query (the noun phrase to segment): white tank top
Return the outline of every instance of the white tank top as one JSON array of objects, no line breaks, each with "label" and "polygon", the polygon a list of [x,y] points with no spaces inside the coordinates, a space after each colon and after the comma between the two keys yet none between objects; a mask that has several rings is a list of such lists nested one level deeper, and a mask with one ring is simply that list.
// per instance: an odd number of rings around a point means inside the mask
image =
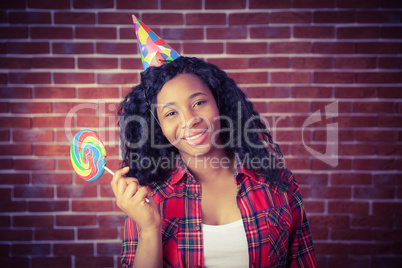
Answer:
[{"label": "white tank top", "polygon": [[204,267],[210,268],[221,267],[245,268],[249,267],[249,259],[247,239],[242,219],[239,220],[232,223],[221,225],[210,225],[202,224],[203,241],[204,251]]}]

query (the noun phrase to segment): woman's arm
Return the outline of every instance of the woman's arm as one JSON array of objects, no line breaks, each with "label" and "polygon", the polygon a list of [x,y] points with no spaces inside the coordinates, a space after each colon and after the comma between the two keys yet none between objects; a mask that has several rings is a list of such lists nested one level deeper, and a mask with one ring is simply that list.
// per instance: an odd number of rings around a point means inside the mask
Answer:
[{"label": "woman's arm", "polygon": [[[133,178],[126,178],[121,177],[129,171],[127,167],[117,171],[113,177],[111,184],[114,193],[116,197],[116,203],[119,208],[128,215],[130,219],[126,219],[125,230],[125,239],[123,242],[123,253],[127,250],[126,254],[130,256],[129,261],[122,265],[129,267],[162,267],[162,248],[161,219],[155,202],[147,188],[140,186],[137,179]],[[131,261],[134,257],[134,262]]]},{"label": "woman's arm", "polygon": [[134,263],[133,267],[162,267],[162,241],[161,231],[155,230],[155,232],[141,232],[140,235],[136,253],[135,256]]},{"label": "woman's arm", "polygon": [[289,189],[290,201],[290,206],[292,213],[292,225],[290,228],[290,242],[289,263],[289,267],[294,268],[316,268],[317,266],[309,225],[304,208],[301,195],[300,190],[297,183],[294,179],[292,174],[290,181],[291,185]]}]

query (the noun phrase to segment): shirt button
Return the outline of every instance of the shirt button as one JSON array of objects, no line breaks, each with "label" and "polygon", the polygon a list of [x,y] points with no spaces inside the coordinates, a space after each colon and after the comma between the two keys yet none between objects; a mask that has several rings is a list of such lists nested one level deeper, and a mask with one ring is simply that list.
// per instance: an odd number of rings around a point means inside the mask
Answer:
[{"label": "shirt button", "polygon": [[195,228],[196,231],[199,231],[201,229],[200,225],[196,225]]},{"label": "shirt button", "polygon": [[192,195],[194,195],[194,197],[198,197],[199,196],[198,192],[196,192]]},{"label": "shirt button", "polygon": [[281,224],[286,226],[287,224],[285,220],[284,220],[281,222],[283,223]]}]

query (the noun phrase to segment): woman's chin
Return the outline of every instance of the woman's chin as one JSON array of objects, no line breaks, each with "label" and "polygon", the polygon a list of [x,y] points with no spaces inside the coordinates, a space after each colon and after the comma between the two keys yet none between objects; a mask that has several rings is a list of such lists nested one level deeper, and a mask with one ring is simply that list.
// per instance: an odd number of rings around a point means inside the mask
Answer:
[{"label": "woman's chin", "polygon": [[220,152],[221,151],[225,149],[223,148],[217,148],[215,147],[211,144],[205,145],[207,144],[203,144],[202,146],[188,148],[187,150],[182,150],[184,151],[179,150],[179,151],[181,155],[185,154],[185,155],[197,158],[198,157],[211,157],[211,158],[215,156],[218,157],[222,155]]}]

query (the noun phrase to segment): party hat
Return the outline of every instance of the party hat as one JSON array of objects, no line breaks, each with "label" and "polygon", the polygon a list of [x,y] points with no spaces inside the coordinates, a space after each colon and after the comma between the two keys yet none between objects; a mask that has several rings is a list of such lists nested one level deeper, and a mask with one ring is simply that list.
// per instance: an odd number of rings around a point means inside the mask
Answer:
[{"label": "party hat", "polygon": [[151,66],[155,66],[157,67],[175,60],[180,56],[177,52],[162,39],[146,26],[144,23],[137,19],[135,15],[132,15],[134,25],[136,34],[142,62],[144,70]]}]

